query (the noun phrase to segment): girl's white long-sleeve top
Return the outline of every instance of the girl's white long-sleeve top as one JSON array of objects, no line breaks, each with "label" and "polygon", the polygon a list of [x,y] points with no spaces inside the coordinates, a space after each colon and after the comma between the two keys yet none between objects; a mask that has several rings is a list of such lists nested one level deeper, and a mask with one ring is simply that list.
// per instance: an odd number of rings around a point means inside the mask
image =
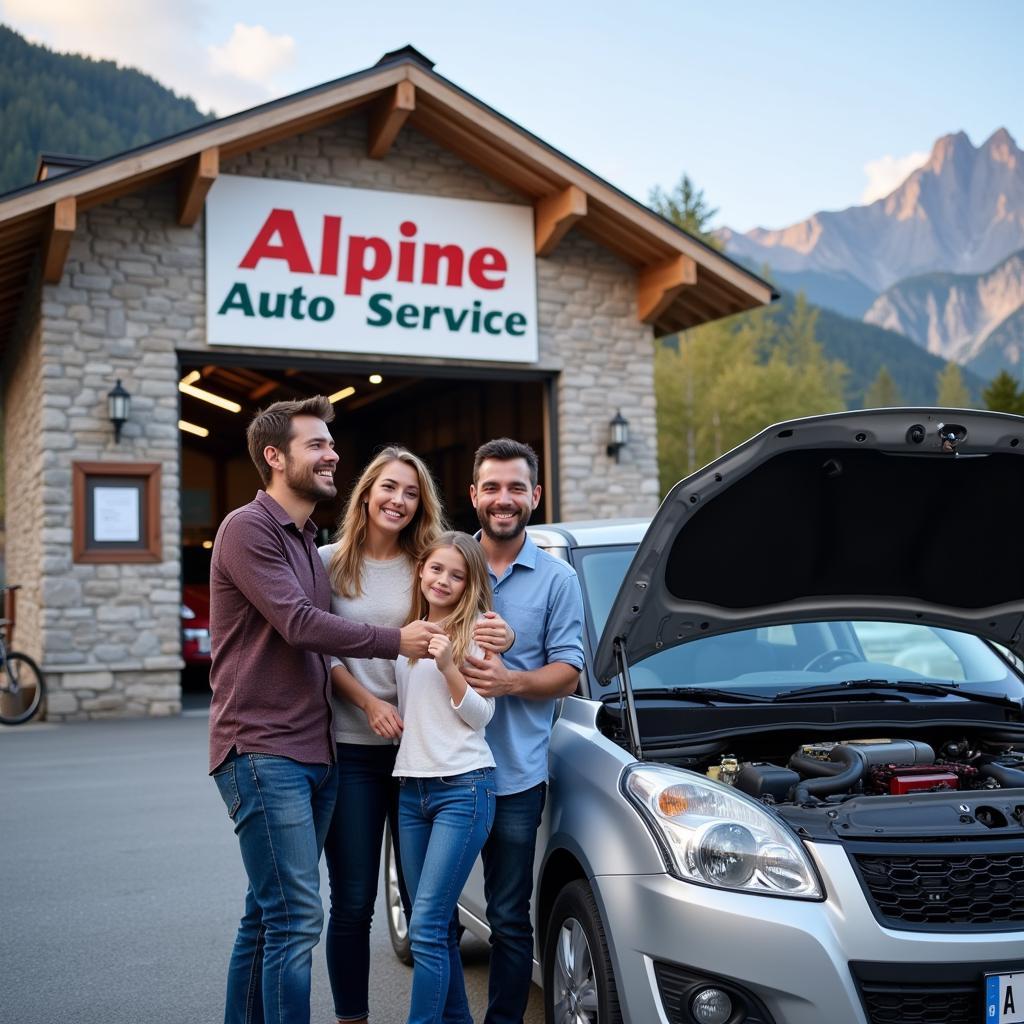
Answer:
[{"label": "girl's white long-sleeve top", "polygon": [[[410,667],[407,657],[399,656],[396,667],[399,709],[404,726],[393,775],[401,777],[446,777],[485,767],[496,765],[483,733],[494,712],[494,698],[484,697],[468,686],[459,706],[454,704],[446,681],[432,658],[422,658]],[[475,647],[470,653],[478,658],[483,653]]]}]

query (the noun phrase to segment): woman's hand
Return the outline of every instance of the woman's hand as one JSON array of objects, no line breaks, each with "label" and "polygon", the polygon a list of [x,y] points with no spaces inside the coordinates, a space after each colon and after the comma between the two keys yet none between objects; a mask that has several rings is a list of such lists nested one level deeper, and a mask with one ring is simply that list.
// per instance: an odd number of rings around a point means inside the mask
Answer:
[{"label": "woman's hand", "polygon": [[494,610],[484,613],[477,621],[474,626],[473,638],[476,644],[486,652],[498,654],[504,653],[514,644],[515,634],[511,627]]},{"label": "woman's hand", "polygon": [[378,698],[370,698],[363,709],[372,730],[379,736],[390,739],[400,739],[404,728],[402,720],[396,708],[389,703]]},{"label": "woman's hand", "polygon": [[428,644],[428,654],[433,657],[438,669],[443,672],[452,667],[452,648],[451,641],[448,636],[442,633],[431,637]]}]

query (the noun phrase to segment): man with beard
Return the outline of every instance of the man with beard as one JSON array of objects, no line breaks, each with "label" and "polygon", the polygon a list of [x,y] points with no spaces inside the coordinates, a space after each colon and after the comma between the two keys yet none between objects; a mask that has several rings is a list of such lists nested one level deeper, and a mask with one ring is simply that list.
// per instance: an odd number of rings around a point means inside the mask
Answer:
[{"label": "man with beard", "polygon": [[469,658],[462,674],[482,695],[500,697],[485,735],[496,762],[496,810],[493,828],[482,852],[491,949],[488,1008],[484,1024],[521,1024],[528,1000],[532,974],[533,937],[530,919],[535,841],[546,794],[548,748],[556,699],[574,693],[584,661],[582,645],[583,603],[577,575],[567,563],[540,550],[524,531],[540,498],[537,455],[529,445],[505,438],[484,443],[476,452],[470,493],[481,527],[478,537],[488,563],[494,595],[494,609],[515,631],[514,645],[500,657]]},{"label": "man with beard", "polygon": [[257,414],[247,430],[248,449],[264,485],[251,503],[228,514],[218,530],[211,567],[211,665],[210,770],[233,821],[249,883],[242,917],[229,966],[225,1023],[302,1024],[310,1020],[310,974],[312,953],[323,923],[318,864],[336,795],[328,655],[395,659],[399,653],[424,658],[434,627],[418,622],[400,629],[355,624],[330,613],[330,584],[316,547],[316,532],[310,516],[318,501],[335,497],[334,473],[339,460],[327,425],[335,414],[327,397],[317,396],[300,402],[278,402]]}]

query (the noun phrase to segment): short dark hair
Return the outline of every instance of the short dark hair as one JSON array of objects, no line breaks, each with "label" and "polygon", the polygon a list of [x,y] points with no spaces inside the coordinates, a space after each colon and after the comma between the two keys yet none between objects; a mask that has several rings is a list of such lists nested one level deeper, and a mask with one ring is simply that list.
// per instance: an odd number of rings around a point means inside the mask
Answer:
[{"label": "short dark hair", "polygon": [[268,485],[272,478],[272,472],[263,454],[266,447],[271,446],[287,452],[292,435],[292,421],[296,416],[305,415],[313,416],[328,424],[333,421],[335,414],[333,406],[325,395],[318,395],[299,401],[279,401],[256,413],[247,429],[247,442],[250,455],[264,485]]},{"label": "short dark hair", "polygon": [[517,459],[524,459],[528,465],[531,482],[531,486],[536,487],[539,479],[539,459],[533,448],[529,445],[509,438],[499,438],[487,442],[478,448],[475,454],[473,468],[473,482],[475,486],[478,482],[480,466],[486,460],[509,461]]}]

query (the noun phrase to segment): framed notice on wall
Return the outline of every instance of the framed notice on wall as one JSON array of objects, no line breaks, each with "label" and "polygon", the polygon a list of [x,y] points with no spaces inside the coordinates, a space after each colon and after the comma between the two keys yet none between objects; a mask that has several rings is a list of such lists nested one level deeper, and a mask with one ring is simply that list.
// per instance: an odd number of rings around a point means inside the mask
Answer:
[{"label": "framed notice on wall", "polygon": [[115,463],[75,462],[73,466],[73,560],[82,563],[160,562],[160,463]]}]

